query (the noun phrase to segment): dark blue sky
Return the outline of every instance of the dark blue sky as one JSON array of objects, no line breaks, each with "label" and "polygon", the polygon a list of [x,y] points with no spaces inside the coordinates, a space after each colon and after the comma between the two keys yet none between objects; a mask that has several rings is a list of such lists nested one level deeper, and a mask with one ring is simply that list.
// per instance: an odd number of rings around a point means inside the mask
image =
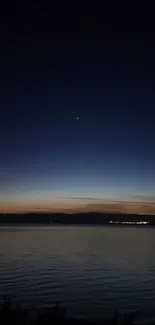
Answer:
[{"label": "dark blue sky", "polygon": [[121,199],[125,201],[132,196],[141,195],[155,197],[155,126],[155,66],[154,59],[155,51],[153,30],[154,26],[154,18],[146,8],[131,8],[125,4],[123,8],[109,8],[74,5],[70,6],[54,7],[39,4],[35,6],[28,3],[25,6],[17,3],[16,20],[11,15],[8,11],[1,23],[3,30],[1,37],[1,84],[0,105],[1,109],[0,126],[1,135],[0,140],[0,184],[1,204],[7,206],[27,204],[31,203],[35,207],[48,198],[47,207],[51,204],[54,197],[72,197]]}]

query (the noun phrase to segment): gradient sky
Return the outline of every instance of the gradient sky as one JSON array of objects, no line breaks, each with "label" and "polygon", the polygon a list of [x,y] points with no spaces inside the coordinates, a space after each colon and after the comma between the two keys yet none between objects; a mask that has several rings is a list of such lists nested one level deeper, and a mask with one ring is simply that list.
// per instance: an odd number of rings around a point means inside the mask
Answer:
[{"label": "gradient sky", "polygon": [[124,3],[124,7],[100,8],[94,3],[94,7],[74,4],[69,6],[57,7],[42,5],[35,6],[29,3],[17,6],[16,21],[8,11],[1,23],[1,70],[0,79],[1,83],[0,104],[0,211],[5,211],[48,209],[88,206],[91,211],[90,201],[100,204],[106,201],[136,202],[155,202],[155,71],[154,17],[145,8],[133,8]]}]

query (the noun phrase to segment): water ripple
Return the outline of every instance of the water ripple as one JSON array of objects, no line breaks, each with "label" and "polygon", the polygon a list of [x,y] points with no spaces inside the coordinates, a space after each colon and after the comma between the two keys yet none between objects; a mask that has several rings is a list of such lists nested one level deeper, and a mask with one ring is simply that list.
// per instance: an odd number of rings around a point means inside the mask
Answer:
[{"label": "water ripple", "polygon": [[26,305],[36,305],[42,307],[49,307],[52,301],[60,301],[68,307],[72,315],[101,316],[106,313],[111,313],[113,309],[120,308],[126,310],[136,309],[148,318],[148,313],[152,314],[155,307],[155,232],[147,228],[136,229],[136,237],[134,228],[104,227],[77,227],[61,227],[55,228],[50,227],[16,228],[6,227],[0,231],[0,302],[2,299],[2,293],[13,294]]}]

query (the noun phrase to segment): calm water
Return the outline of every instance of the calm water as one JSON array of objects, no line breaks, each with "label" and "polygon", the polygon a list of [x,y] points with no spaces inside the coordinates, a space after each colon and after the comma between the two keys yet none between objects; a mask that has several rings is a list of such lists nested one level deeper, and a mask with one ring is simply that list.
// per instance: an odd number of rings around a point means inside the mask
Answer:
[{"label": "calm water", "polygon": [[155,228],[105,226],[101,227],[36,227],[0,227],[0,300],[4,293],[13,295],[25,305],[38,306],[50,306],[51,302],[57,300],[67,307],[69,315],[101,316],[111,314],[116,307],[122,310],[136,310],[140,311],[142,317],[152,317],[155,306]]}]

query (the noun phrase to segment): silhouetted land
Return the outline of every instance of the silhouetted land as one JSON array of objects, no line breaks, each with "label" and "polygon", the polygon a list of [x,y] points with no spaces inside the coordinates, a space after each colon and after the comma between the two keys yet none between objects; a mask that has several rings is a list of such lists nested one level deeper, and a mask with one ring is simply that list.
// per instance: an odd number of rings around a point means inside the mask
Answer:
[{"label": "silhouetted land", "polygon": [[155,226],[155,215],[147,215],[125,214],[112,214],[98,213],[92,212],[94,213],[83,213],[65,214],[59,213],[55,214],[47,213],[38,213],[16,214],[0,214],[0,223],[11,224],[27,224],[25,223],[32,224],[51,224],[49,223],[55,224],[72,225],[76,224],[87,225],[97,225],[108,224],[111,220],[115,222],[116,221],[125,222],[123,221],[129,222],[133,222],[148,221],[150,226]]},{"label": "silhouetted land", "polygon": [[[10,298],[8,299],[5,298],[0,311],[0,324],[9,324],[13,325],[14,324],[26,325],[31,324],[35,325],[66,324],[75,324],[79,325],[99,324],[106,325],[110,324],[115,325],[130,325],[134,324],[138,316],[139,316],[137,312],[132,312],[125,314],[121,314],[117,311],[115,311],[111,318],[107,319],[102,319],[94,320],[90,319],[66,318],[66,308],[61,308],[59,304],[52,305],[48,310],[44,311],[37,309],[24,309],[19,305],[13,308],[12,307],[12,301]],[[144,324],[153,325],[155,322],[153,321],[151,322],[142,323]]]}]

